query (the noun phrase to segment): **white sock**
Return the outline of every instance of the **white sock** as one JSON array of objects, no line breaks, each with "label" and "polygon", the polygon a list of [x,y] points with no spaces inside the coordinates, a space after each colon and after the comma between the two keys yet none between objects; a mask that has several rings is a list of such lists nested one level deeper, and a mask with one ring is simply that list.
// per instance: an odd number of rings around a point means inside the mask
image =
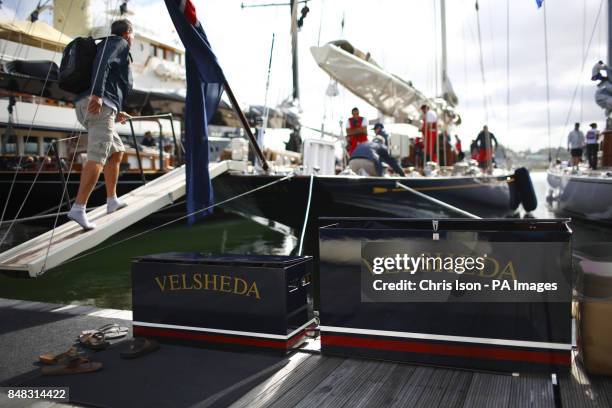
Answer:
[{"label": "white sock", "polygon": [[115,196],[112,197],[107,197],[107,213],[109,214],[127,206],[128,205],[122,202]]},{"label": "white sock", "polygon": [[94,229],[96,225],[94,223],[90,223],[87,217],[85,210],[85,205],[80,205],[75,203],[67,215],[68,218],[78,223],[83,229],[88,230]]}]

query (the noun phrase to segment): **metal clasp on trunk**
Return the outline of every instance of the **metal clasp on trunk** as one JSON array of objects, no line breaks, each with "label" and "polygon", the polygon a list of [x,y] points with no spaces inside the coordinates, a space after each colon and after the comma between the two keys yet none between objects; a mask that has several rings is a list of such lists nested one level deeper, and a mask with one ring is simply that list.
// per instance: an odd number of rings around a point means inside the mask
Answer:
[{"label": "metal clasp on trunk", "polygon": [[439,221],[437,220],[432,220],[433,235],[433,240],[439,240],[439,233],[436,231],[438,231]]}]

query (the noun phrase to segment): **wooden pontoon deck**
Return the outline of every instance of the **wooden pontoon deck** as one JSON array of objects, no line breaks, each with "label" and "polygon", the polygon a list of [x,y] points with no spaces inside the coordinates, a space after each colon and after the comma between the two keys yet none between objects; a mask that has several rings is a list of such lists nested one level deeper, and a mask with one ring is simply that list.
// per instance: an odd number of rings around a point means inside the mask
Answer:
[{"label": "wooden pontoon deck", "polygon": [[[377,407],[600,407],[612,407],[612,380],[608,377],[587,376],[576,361],[570,374],[560,376],[555,386],[550,375],[513,375],[324,356],[312,351],[299,351],[289,356],[230,352],[163,344],[158,352],[135,360],[121,360],[118,352],[127,346],[127,339],[114,342],[110,349],[91,354],[90,359],[104,363],[104,369],[96,373],[51,377],[40,376],[36,361],[41,352],[67,350],[81,330],[98,327],[110,321],[131,327],[130,311],[101,310],[86,306],[68,306],[0,299],[0,386],[70,386],[71,404],[106,407],[226,407]],[[0,406],[31,407],[38,402],[9,400],[5,394],[0,394]]]}]

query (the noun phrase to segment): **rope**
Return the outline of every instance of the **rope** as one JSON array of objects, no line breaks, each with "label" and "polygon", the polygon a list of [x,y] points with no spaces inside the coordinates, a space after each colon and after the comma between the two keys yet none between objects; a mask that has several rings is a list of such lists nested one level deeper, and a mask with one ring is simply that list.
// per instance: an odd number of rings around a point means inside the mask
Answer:
[{"label": "rope", "polygon": [[[582,63],[582,68],[578,74],[578,78],[575,86],[566,118],[564,125],[564,129],[566,130],[570,119],[578,89],[579,89],[584,68],[585,63],[589,53],[592,42],[598,27],[600,18],[601,12],[603,8],[604,0],[601,0],[590,37]],[[559,153],[559,150],[562,146],[562,141],[561,141],[564,136],[562,133],[557,152],[557,157]]]},{"label": "rope", "polygon": [[301,256],[303,252],[303,245],[308,222],[312,196],[313,184],[314,178],[314,174],[311,174],[310,178],[310,182],[308,198],[307,204],[304,221],[301,234],[299,247],[298,256]]},{"label": "rope", "polygon": [[548,50],[547,17],[546,13],[548,1],[544,1],[543,4],[544,33],[545,53],[546,84],[547,115],[547,128],[549,151],[549,163],[552,162],[551,145],[551,132],[550,125],[551,127],[550,106],[550,97],[549,74],[549,59]]},{"label": "rope", "polygon": [[[46,264],[54,236],[65,195],[67,195],[68,182],[62,187],[62,193],[60,197],[60,202],[57,208],[56,216],[45,256],[45,260],[40,273],[44,273],[46,268]],[[77,149],[75,148],[71,159],[67,177],[66,179],[69,180],[76,157]],[[92,89],[89,95],[89,99],[93,94],[93,86],[100,72],[101,64],[99,64],[94,75],[92,83]],[[102,48],[102,55],[104,55],[108,42],[104,40],[104,44]],[[78,146],[81,136],[83,132],[79,130],[76,146]],[[89,115],[89,110],[87,110],[84,118],[84,122],[86,121]],[[115,4],[115,10],[118,6],[120,0],[117,0]],[[71,0],[70,10],[74,0]]]},{"label": "rope", "polygon": [[506,80],[507,84],[506,101],[506,129],[507,135],[509,135],[510,123],[510,0],[506,0]]},{"label": "rope", "polygon": [[418,191],[399,182],[396,182],[396,186],[416,195],[427,200],[443,207],[450,210],[460,214],[468,218],[480,219],[482,218],[459,208],[451,205],[443,201],[436,199]]},{"label": "rope", "polygon": [[[583,61],[581,67],[581,72],[583,72],[586,58],[585,52],[586,32],[586,0],[583,0],[583,21],[582,40],[583,56]],[[584,83],[581,83],[580,90],[580,122],[584,121],[583,120],[583,109]]]},{"label": "rope", "polygon": [[[23,158],[20,154],[16,170],[12,181],[0,219],[1,224],[4,220],[4,219],[13,190],[16,180]],[[26,147],[31,134],[32,130],[39,110],[40,104],[37,104],[35,110],[33,118],[28,130],[25,140]],[[42,98],[50,76],[52,65],[50,65],[44,81],[40,96],[38,97]],[[62,28],[58,41],[60,40],[67,21],[66,19]],[[73,0],[71,0],[69,9],[72,8]],[[5,236],[1,242],[0,240],[0,246],[4,241]],[[58,53],[56,51],[52,53],[54,56]],[[16,214],[15,218],[18,218],[18,214]],[[23,208],[23,202],[22,205]]]},{"label": "rope", "polygon": [[[172,220],[142,232],[133,235],[113,243],[73,258],[64,263],[65,264],[73,262],[88,256],[121,244],[127,241],[144,235],[177,222],[188,218],[189,217],[235,200],[245,196],[290,179],[295,176],[292,172],[291,174],[266,184],[217,203],[203,209],[198,210],[191,213]],[[168,209],[183,203],[176,203],[164,208]],[[44,266],[39,274],[44,273]]]},{"label": "rope", "polygon": [[433,17],[434,23],[434,35],[433,37],[434,41],[434,45],[433,49],[434,53],[434,80],[435,86],[434,95],[437,96],[439,95],[438,74],[438,43],[437,17],[437,0],[433,0],[434,19]]},{"label": "rope", "polygon": [[483,58],[481,31],[480,21],[478,0],[477,0],[475,4],[476,13],[477,21],[477,34],[479,49],[479,62],[480,66],[481,76],[483,87],[483,102],[485,114],[485,123],[488,123],[489,119],[489,111],[486,92],[486,88],[485,70]]}]

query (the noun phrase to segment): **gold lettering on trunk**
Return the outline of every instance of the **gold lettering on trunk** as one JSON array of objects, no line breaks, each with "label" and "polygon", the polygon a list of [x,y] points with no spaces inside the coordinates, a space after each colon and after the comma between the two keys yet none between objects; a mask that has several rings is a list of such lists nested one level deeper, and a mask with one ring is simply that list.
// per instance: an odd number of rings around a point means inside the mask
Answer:
[{"label": "gold lettering on trunk", "polygon": [[186,290],[190,290],[193,289],[193,285],[187,286],[186,275],[184,272],[182,275],[182,289]]},{"label": "gold lettering on trunk", "polygon": [[172,291],[181,289],[179,287],[179,275],[171,275],[169,276],[170,282],[170,290]]},{"label": "gold lettering on trunk", "polygon": [[509,277],[509,280],[517,280],[516,272],[513,265],[512,261],[510,261],[502,271],[499,275],[500,280],[503,277]]},{"label": "gold lettering on trunk", "polygon": [[165,286],[167,277],[165,276],[163,276],[163,281],[159,278],[161,277],[155,277],[155,280],[159,287],[161,291],[165,291]]},{"label": "gold lettering on trunk", "polygon": [[221,286],[220,291],[223,292],[231,292],[230,285],[230,277],[228,276],[221,276]]},{"label": "gold lettering on trunk", "polygon": [[212,275],[212,284],[213,288],[211,289],[210,287],[211,279],[210,281],[210,276],[209,274],[205,274],[204,277],[204,289],[206,290],[217,290],[217,275]]},{"label": "gold lettering on trunk", "polygon": [[256,299],[261,300],[259,290],[257,286],[256,282],[253,282],[250,287],[246,295],[246,296],[250,296],[252,292],[255,294]]},{"label": "gold lettering on trunk", "polygon": [[193,275],[193,279],[194,285],[193,283],[193,288],[197,290],[202,289],[201,275],[200,273],[196,273]]},{"label": "gold lettering on trunk", "polygon": [[244,295],[247,293],[248,285],[246,281],[240,278],[235,278],[234,283],[234,289],[233,293],[239,295]]}]

